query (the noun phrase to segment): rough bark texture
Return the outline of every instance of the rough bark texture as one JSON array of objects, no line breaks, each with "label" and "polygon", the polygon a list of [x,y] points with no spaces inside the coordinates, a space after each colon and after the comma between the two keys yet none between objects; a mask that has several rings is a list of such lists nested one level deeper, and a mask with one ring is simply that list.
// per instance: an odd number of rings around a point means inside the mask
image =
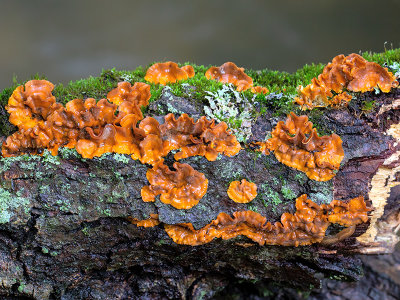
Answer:
[{"label": "rough bark texture", "polygon": [[[400,293],[398,270],[392,266],[399,263],[399,253],[382,257],[355,255],[359,253],[392,253],[397,241],[395,229],[399,225],[400,185],[399,157],[395,155],[400,148],[395,132],[400,117],[399,106],[394,105],[400,98],[400,90],[387,94],[376,95],[369,93],[362,95],[347,108],[339,110],[323,110],[318,125],[326,131],[336,132],[342,138],[345,155],[340,171],[333,180],[326,182],[311,181],[302,173],[278,162],[273,155],[263,156],[249,149],[243,150],[235,157],[222,157],[211,163],[201,156],[182,160],[206,175],[209,181],[207,195],[191,210],[177,210],[160,202],[145,203],[141,200],[140,189],[148,183],[145,175],[148,167],[123,155],[108,155],[90,160],[81,159],[74,151],[61,150],[59,156],[24,156],[0,160],[0,206],[3,212],[0,218],[0,295],[5,299],[119,299],[159,298],[197,299],[246,297],[250,299],[271,298],[302,298],[309,294],[312,300],[322,297],[329,299],[358,299],[344,293],[350,289],[359,293],[359,299],[376,299],[376,295],[393,299]],[[226,241],[216,240],[208,244],[194,247],[175,244],[164,231],[162,224],[153,228],[139,228],[127,221],[128,216],[144,220],[152,213],[158,213],[162,223],[172,224],[190,222],[197,228],[204,226],[221,213],[250,209],[265,215],[270,221],[278,221],[282,212],[294,212],[294,199],[305,192],[316,203],[328,203],[333,199],[348,199],[363,195],[376,210],[372,215],[370,223],[358,226],[353,236],[332,246],[315,245],[303,247],[260,246],[243,237]],[[248,204],[235,204],[225,194],[230,181],[245,178],[256,183],[258,187],[258,197]],[[193,115],[203,115],[202,108],[184,99],[163,96],[158,102],[151,105],[149,113],[156,114],[170,105],[176,105],[175,109]],[[278,120],[268,111],[253,124],[251,140],[262,140]],[[381,200],[381,210],[369,199],[374,183],[389,193]],[[364,100],[374,100],[376,104],[372,111],[366,112],[360,109]],[[375,273],[379,273],[381,286],[375,286]],[[379,171],[385,172],[382,180],[375,176]],[[166,163],[172,166],[172,156],[166,158]],[[341,228],[331,227],[329,233],[334,233]],[[373,234],[364,235],[373,226]],[[363,278],[362,265],[367,273]]]}]

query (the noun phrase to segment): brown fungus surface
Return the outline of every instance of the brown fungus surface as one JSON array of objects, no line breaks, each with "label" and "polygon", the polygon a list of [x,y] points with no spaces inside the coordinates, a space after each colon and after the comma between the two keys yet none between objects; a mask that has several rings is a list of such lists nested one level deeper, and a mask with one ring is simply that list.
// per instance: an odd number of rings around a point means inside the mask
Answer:
[{"label": "brown fungus surface", "polygon": [[332,62],[326,65],[322,72],[317,78],[313,78],[310,84],[303,88],[301,85],[299,88],[299,96],[295,98],[295,102],[303,107],[303,109],[311,109],[314,107],[321,107],[332,106],[336,107],[347,104],[351,99],[351,96],[346,93],[345,90],[355,92],[364,92],[371,91],[375,88],[379,88],[381,91],[386,93],[399,85],[394,75],[385,68],[374,62],[369,62],[359,55],[354,53],[347,56],[339,55],[333,58]]},{"label": "brown fungus surface", "polygon": [[217,218],[203,228],[196,230],[191,223],[172,225],[165,225],[165,230],[175,243],[195,246],[211,242],[214,238],[229,239],[242,235],[247,237],[261,245],[267,244],[272,245],[294,246],[307,245],[323,241],[328,226],[332,223],[337,223],[347,227],[353,226],[368,221],[367,210],[363,197],[353,198],[347,203],[335,200],[330,204],[325,204],[319,205],[308,199],[305,194],[296,199],[296,210],[295,214],[285,213],[281,216],[281,221],[273,224],[267,221],[265,217],[253,211],[247,211],[235,212],[232,217],[225,213],[220,213]]},{"label": "brown fungus surface", "polygon": [[296,116],[292,111],[288,116],[286,122],[280,121],[271,133],[272,137],[265,142],[259,143],[261,151],[265,154],[269,154],[269,151],[273,151],[277,160],[288,166],[295,168],[305,173],[311,179],[319,181],[326,181],[332,179],[335,175],[340,166],[340,164],[344,157],[344,152],[342,146],[342,141],[339,136],[335,134],[319,137],[316,130],[306,116]]}]

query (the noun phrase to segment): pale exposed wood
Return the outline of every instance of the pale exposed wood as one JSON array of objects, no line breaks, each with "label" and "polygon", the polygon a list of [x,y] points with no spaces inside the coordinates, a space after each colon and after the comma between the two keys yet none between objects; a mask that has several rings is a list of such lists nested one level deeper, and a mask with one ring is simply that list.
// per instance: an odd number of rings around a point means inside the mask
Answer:
[{"label": "pale exposed wood", "polygon": [[[389,253],[393,251],[395,245],[399,242],[400,238],[396,233],[396,228],[400,227],[400,218],[394,215],[386,220],[379,220],[384,213],[384,209],[390,194],[390,190],[394,187],[400,184],[400,182],[396,182],[395,174],[400,171],[400,151],[397,151],[386,159],[371,180],[371,188],[369,194],[369,198],[372,202],[373,210],[371,217],[370,225],[367,231],[356,239],[366,247],[364,248],[360,248],[360,252],[368,254],[379,253]],[[394,137],[397,141],[395,148],[400,142],[400,124],[393,124],[387,131],[386,133]],[[400,101],[396,100],[393,104],[398,106],[400,105]],[[382,107],[383,111],[387,111]]]}]

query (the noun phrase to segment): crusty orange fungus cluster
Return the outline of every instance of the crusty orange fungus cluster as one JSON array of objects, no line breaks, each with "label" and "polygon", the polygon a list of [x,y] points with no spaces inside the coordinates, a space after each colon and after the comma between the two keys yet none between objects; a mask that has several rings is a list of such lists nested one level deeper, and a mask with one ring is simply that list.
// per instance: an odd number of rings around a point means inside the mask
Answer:
[{"label": "crusty orange fungus cluster", "polygon": [[250,89],[254,93],[268,93],[268,89],[264,87],[258,86],[253,86],[253,79],[244,72],[244,68],[240,68],[236,66],[233,62],[227,62],[219,67],[212,67],[207,70],[205,74],[207,79],[214,79],[223,83],[230,83],[236,86],[238,91],[242,91]]},{"label": "crusty orange fungus cluster", "polygon": [[363,197],[354,198],[347,203],[336,200],[332,201],[329,205],[325,204],[319,205],[309,200],[305,194],[296,199],[296,211],[294,214],[284,213],[281,218],[281,222],[277,222],[273,224],[267,221],[265,217],[253,211],[246,211],[234,212],[232,217],[225,213],[220,213],[217,218],[203,228],[196,230],[191,223],[171,225],[165,225],[165,230],[175,243],[195,246],[210,242],[215,238],[230,239],[238,236],[243,235],[260,244],[292,246],[309,245],[313,243],[320,242],[324,239],[326,230],[331,223],[336,223],[347,227],[356,225],[367,221],[368,219],[366,206]]},{"label": "crusty orange fungus cluster", "polygon": [[179,66],[174,62],[169,61],[164,63],[157,63],[151,66],[147,71],[145,77],[144,77],[146,81],[157,84],[162,84],[164,85],[168,83],[174,83],[178,81],[187,79],[192,78],[195,74],[193,67],[189,65],[179,68]]},{"label": "crusty orange fungus cluster", "polygon": [[235,136],[231,134],[226,123],[222,122],[216,125],[214,120],[209,120],[203,116],[195,122],[187,114],[183,114],[176,120],[173,114],[168,114],[165,118],[165,123],[160,126],[161,134],[164,141],[164,147],[168,151],[181,149],[173,157],[178,160],[192,156],[204,156],[210,161],[215,161],[219,153],[229,156],[233,156],[239,152],[241,147]]},{"label": "crusty orange fungus cluster", "polygon": [[232,181],[229,186],[227,193],[230,199],[237,203],[248,203],[252,201],[257,195],[257,187],[255,183],[249,182],[245,179],[242,179],[241,182],[237,181]]},{"label": "crusty orange fungus cluster", "polygon": [[341,138],[335,134],[319,137],[315,128],[312,128],[313,124],[309,121],[307,116],[297,116],[292,112],[288,117],[286,122],[280,121],[271,133],[272,137],[265,142],[257,143],[261,146],[260,151],[268,155],[269,151],[273,151],[276,159],[284,164],[297,169],[303,172],[311,179],[319,181],[326,181],[332,179],[337,171],[339,170],[340,164],[344,157]]},{"label": "crusty orange fungus cluster", "polygon": [[6,108],[10,115],[10,122],[17,126],[19,131],[8,137],[2,148],[3,156],[11,156],[26,153],[39,153],[45,149],[49,149],[53,155],[57,154],[59,147],[75,148],[85,158],[91,158],[110,152],[130,154],[135,158],[142,158],[141,152],[143,152],[141,143],[146,136],[144,130],[136,126],[137,122],[143,118],[140,107],[148,104],[150,96],[150,86],[144,83],[137,83],[132,87],[128,82],[120,83],[116,89],[110,92],[111,99],[120,105],[109,102],[106,98],[97,102],[94,98],[83,99],[75,99],[67,103],[65,107],[56,102],[51,93],[54,86],[50,82],[43,80],[33,80],[26,83],[25,88],[21,86],[16,88],[12,95]]},{"label": "crusty orange fungus cluster", "polygon": [[385,68],[374,62],[369,62],[359,55],[354,53],[348,56],[340,55],[333,58],[332,62],[326,65],[322,72],[317,78],[313,78],[310,84],[303,88],[301,85],[299,88],[299,97],[295,97],[295,102],[303,107],[303,109],[311,109],[314,107],[321,107],[346,105],[353,98],[344,90],[355,92],[364,92],[371,91],[378,86],[382,92],[388,92],[399,84],[396,80],[395,76]]},{"label": "crusty orange fungus cluster", "polygon": [[65,107],[56,102],[51,93],[54,85],[44,80],[33,80],[17,88],[12,95],[6,108],[10,115],[10,121],[20,129],[8,138],[2,147],[3,156],[11,156],[26,153],[37,154],[48,148],[55,156],[60,146],[74,148],[85,158],[97,157],[110,152],[128,154],[133,158],[154,166],[146,173],[151,185],[143,189],[142,193],[144,201],[154,201],[154,196],[161,194],[161,201],[180,209],[190,208],[197,204],[207,191],[208,182],[204,175],[186,164],[175,163],[176,171],[171,171],[163,162],[163,158],[172,150],[182,149],[174,155],[177,160],[199,154],[210,160],[215,160],[220,152],[231,157],[242,149],[235,136],[231,134],[224,122],[217,124],[203,117],[196,121],[185,114],[176,119],[173,114],[167,115],[162,126],[156,119],[149,117],[144,118],[139,106],[146,106],[150,97],[150,86],[144,83],[137,83],[133,86],[127,82],[122,82],[114,89],[108,93],[107,98],[97,102],[92,97],[85,100],[75,99],[67,103]]}]

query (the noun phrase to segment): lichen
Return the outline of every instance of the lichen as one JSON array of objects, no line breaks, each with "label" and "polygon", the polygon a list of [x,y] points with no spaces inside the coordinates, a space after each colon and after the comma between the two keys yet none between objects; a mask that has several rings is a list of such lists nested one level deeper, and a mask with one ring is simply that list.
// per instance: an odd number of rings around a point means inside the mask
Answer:
[{"label": "lichen", "polygon": [[282,195],[285,199],[290,200],[295,199],[297,196],[292,190],[289,186],[285,185],[283,187],[282,185],[281,191]]},{"label": "lichen", "polygon": [[217,120],[221,122],[226,122],[235,135],[239,142],[244,142],[252,135],[251,128],[256,117],[255,114],[255,110],[252,104],[253,101],[247,99],[230,84],[222,86],[222,89],[215,92],[208,92],[208,94],[205,98],[209,101],[209,106],[204,106],[205,113],[209,118]]},{"label": "lichen", "polygon": [[0,224],[2,224],[10,222],[13,216],[20,213],[27,215],[29,213],[30,203],[29,199],[26,198],[19,195],[12,194],[8,191],[1,187],[0,188]]}]

